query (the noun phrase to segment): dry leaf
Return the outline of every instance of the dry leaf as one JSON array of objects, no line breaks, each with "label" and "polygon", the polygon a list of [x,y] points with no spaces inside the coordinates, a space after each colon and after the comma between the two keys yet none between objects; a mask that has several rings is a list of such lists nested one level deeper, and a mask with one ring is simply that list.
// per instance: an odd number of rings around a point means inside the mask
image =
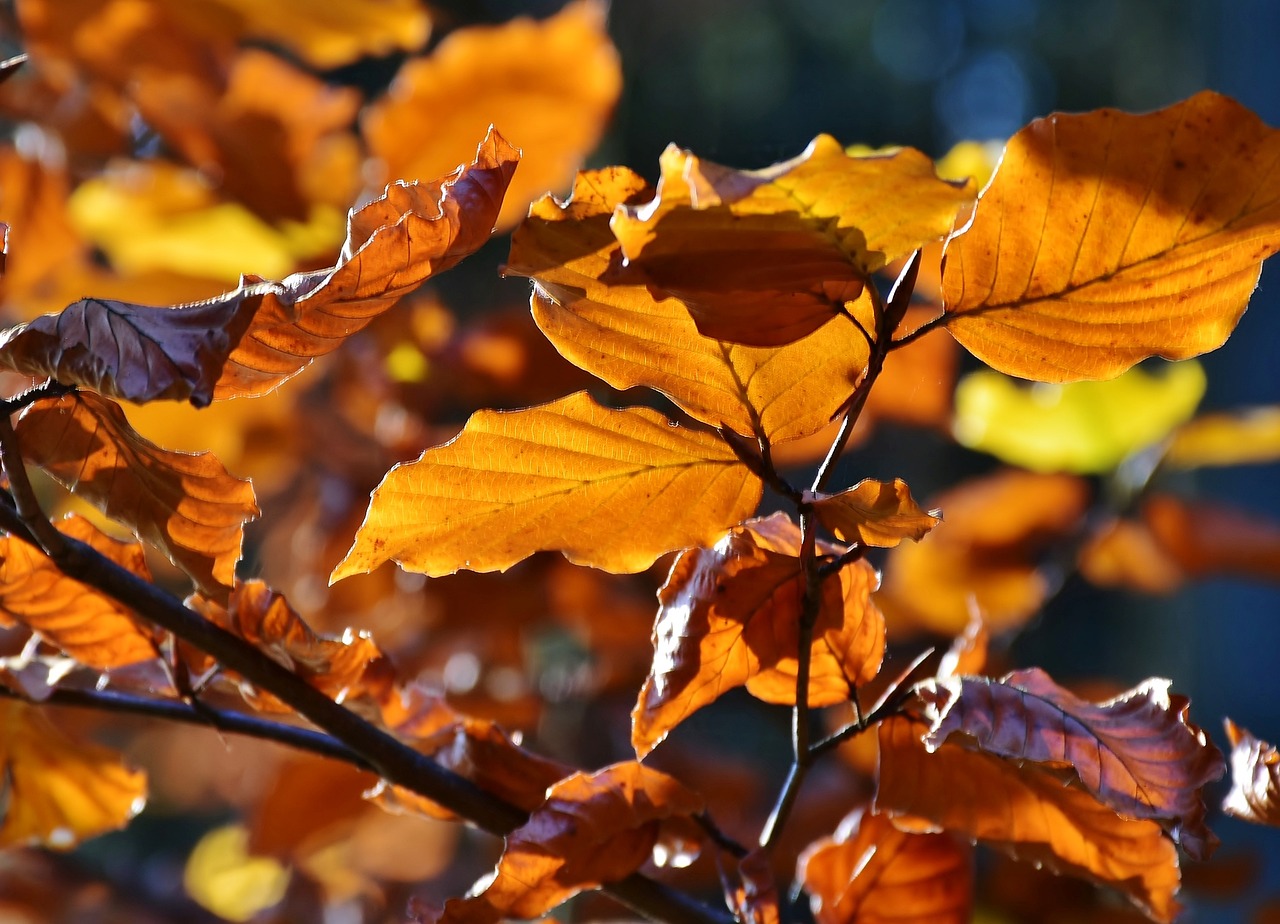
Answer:
[{"label": "dry leaf", "polygon": [[925,511],[918,506],[904,481],[897,479],[890,483],[865,479],[853,487],[833,495],[816,495],[812,502],[819,520],[845,542],[859,542],[865,545],[887,548],[897,546],[905,537],[917,541],[942,521],[940,510]]},{"label": "dry leaf", "polygon": [[1280,827],[1280,755],[1274,745],[1258,739],[1228,719],[1224,719],[1225,727],[1232,746],[1231,761],[1232,788],[1223,801],[1223,811],[1232,816],[1257,823]]}]

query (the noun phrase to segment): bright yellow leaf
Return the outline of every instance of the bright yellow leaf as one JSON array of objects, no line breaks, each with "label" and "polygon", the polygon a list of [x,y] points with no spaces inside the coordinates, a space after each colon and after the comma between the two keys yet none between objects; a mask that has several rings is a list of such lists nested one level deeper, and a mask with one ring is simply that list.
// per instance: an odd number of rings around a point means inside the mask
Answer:
[{"label": "bright yellow leaf", "polygon": [[183,877],[183,883],[189,896],[203,907],[225,919],[239,922],[248,921],[260,912],[275,905],[284,897],[290,877],[289,871],[273,858],[251,855],[248,851],[249,832],[241,825],[227,825],[210,831],[201,838],[188,858]]}]

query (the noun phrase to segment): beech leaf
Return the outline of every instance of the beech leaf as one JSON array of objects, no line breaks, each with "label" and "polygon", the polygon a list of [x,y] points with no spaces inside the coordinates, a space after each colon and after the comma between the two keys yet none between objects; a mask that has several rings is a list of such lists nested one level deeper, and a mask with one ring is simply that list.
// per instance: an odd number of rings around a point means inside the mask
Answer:
[{"label": "beech leaf", "polygon": [[917,541],[942,521],[941,510],[925,511],[918,506],[904,481],[897,479],[890,483],[865,479],[853,487],[833,495],[817,495],[812,502],[819,520],[845,542],[859,542],[865,545],[887,548],[897,546],[905,537]]},{"label": "beech leaf", "polygon": [[206,594],[222,600],[233,583],[235,566],[240,557],[244,523],[259,516],[251,484],[230,475],[210,453],[190,454],[163,450],[141,437],[129,424],[119,406],[90,392],[80,392],[37,402],[25,409],[15,426],[23,456],[111,518],[128,526],[139,538],[157,547]]},{"label": "beech leaf", "polygon": [[1185,424],[1174,432],[1161,463],[1167,466],[1182,469],[1213,466],[1227,466],[1256,463],[1269,463],[1280,459],[1280,406],[1270,405],[1232,412],[1201,415]]},{"label": "beech leaf", "polygon": [[561,204],[549,196],[538,201],[513,236],[507,271],[533,278],[532,311],[538,326],[567,359],[619,389],[642,385],[663,392],[690,415],[712,426],[725,426],[747,437],[759,433],[776,443],[822,430],[845,402],[866,366],[869,350],[860,335],[849,327],[831,325],[787,347],[760,349],[722,342],[699,334],[686,306],[677,299],[656,299],[643,284],[631,285],[602,281],[622,257],[608,223],[616,205],[643,200],[653,193],[642,178],[623,167],[579,173],[570,202]]},{"label": "beech leaf", "polygon": [[1111,378],[1150,355],[1182,360],[1219,347],[1234,329],[1258,280],[1262,260],[1280,248],[1280,135],[1232,99],[1206,91],[1158,112],[1135,116],[1107,108],[1082,115],[1057,114],[1032,122],[1009,141],[997,173],[981,195],[971,225],[949,243],[942,282],[948,330],[970,351],[1000,372],[1046,382]]},{"label": "beech leaf", "polygon": [[1274,745],[1256,738],[1247,730],[1236,725],[1229,719],[1224,719],[1225,727],[1232,746],[1231,761],[1232,789],[1223,801],[1223,812],[1244,820],[1280,828],[1280,754]]},{"label": "beech leaf", "polygon": [[763,485],[717,436],[676,426],[663,415],[647,409],[612,410],[599,406],[584,392],[548,404],[514,412],[478,411],[455,439],[391,470],[376,490],[351,550],[330,576],[333,582],[394,559],[406,570],[438,576],[464,569],[482,572],[505,569],[540,550],[559,550],[572,561],[614,572],[643,571],[665,552],[712,540],[725,527],[750,515],[760,500]]}]

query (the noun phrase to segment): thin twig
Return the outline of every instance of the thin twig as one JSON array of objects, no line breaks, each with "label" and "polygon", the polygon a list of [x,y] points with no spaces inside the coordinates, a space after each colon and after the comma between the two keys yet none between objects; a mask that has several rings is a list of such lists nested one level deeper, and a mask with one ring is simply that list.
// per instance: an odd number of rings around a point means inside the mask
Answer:
[{"label": "thin twig", "polygon": [[892,351],[903,347],[944,326],[949,316],[944,313],[925,322],[911,332],[892,341],[890,345]]},{"label": "thin twig", "polygon": [[840,729],[814,744],[811,749],[811,754],[815,757],[833,748],[895,714],[910,696],[912,686],[909,682],[920,667],[934,652],[934,648],[929,648],[919,654],[898,676],[882,695],[870,711],[863,715],[859,703],[855,700],[855,707],[859,714],[857,721]]}]

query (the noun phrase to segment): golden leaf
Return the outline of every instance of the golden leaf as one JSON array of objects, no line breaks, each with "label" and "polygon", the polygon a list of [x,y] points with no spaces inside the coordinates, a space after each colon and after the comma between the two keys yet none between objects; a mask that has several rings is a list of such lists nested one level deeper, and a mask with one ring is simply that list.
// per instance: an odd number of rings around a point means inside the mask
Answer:
[{"label": "golden leaf", "polygon": [[904,481],[897,479],[890,483],[865,479],[853,487],[833,495],[817,495],[812,503],[819,520],[845,542],[860,542],[865,545],[887,548],[897,546],[905,537],[917,541],[942,521],[939,510],[924,511],[917,505]]}]

